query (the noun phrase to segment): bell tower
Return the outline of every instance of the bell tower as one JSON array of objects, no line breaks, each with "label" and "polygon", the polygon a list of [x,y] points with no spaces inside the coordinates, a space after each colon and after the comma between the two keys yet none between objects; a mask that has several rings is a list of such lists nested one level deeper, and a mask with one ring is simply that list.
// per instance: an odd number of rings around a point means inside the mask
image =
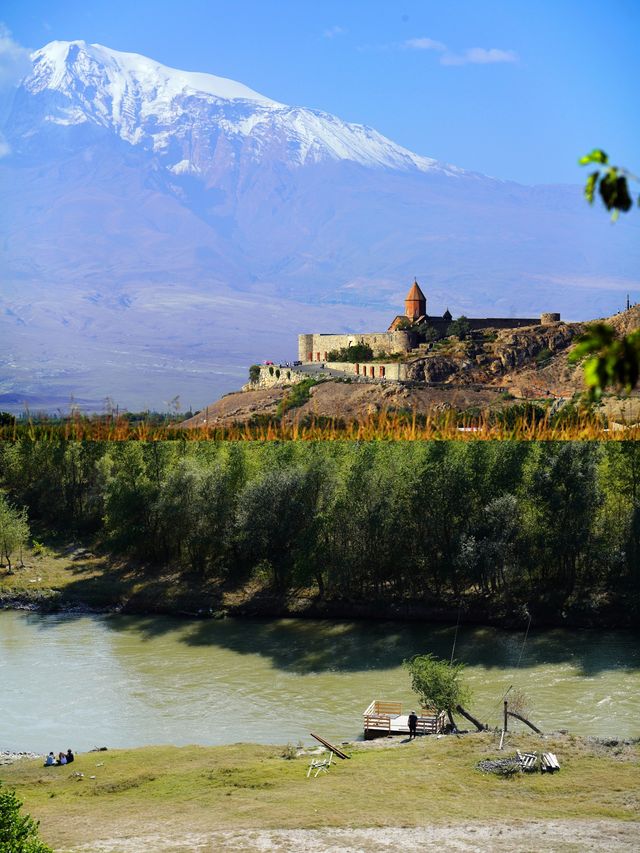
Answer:
[{"label": "bell tower", "polygon": [[405,299],[405,314],[412,322],[416,320],[420,317],[426,315],[426,298],[419,286],[416,279],[409,291]]}]

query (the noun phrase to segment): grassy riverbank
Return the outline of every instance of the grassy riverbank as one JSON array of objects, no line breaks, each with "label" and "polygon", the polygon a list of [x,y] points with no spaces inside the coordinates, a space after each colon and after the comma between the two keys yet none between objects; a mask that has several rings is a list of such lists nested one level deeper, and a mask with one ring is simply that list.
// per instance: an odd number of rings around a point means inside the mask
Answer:
[{"label": "grassy riverbank", "polygon": [[[266,578],[254,577],[237,584],[172,568],[165,569],[115,558],[88,543],[45,537],[47,544],[23,551],[24,566],[15,565],[12,573],[0,567],[0,608],[30,608],[43,612],[71,610],[116,611],[132,614],[160,614],[184,616],[290,617],[342,619],[398,619],[453,623],[460,617],[462,622],[512,628],[525,627],[526,620],[520,607],[503,595],[483,596],[471,590],[457,598],[447,594],[395,601],[386,600],[321,597],[313,587],[302,587],[277,593]],[[536,626],[625,628],[635,625],[634,615],[617,595],[598,598],[599,611],[578,600],[564,611],[561,618],[552,612],[536,614]]]},{"label": "grassy riverbank", "polygon": [[325,775],[307,780],[308,754],[286,761],[282,748],[244,744],[219,747],[153,747],[80,755],[71,768],[43,768],[40,761],[25,761],[1,769],[2,783],[15,787],[27,810],[41,822],[42,837],[58,851],[89,844],[87,849],[120,850],[114,839],[153,837],[175,839],[191,834],[240,830],[419,826],[467,823],[482,825],[518,821],[571,821],[577,827],[600,821],[614,822],[626,839],[637,830],[640,807],[639,769],[640,751],[638,744],[604,744],[568,736],[548,737],[510,736],[505,751],[508,755],[517,748],[550,749],[557,753],[563,769],[553,776],[534,774],[504,779],[475,770],[479,759],[498,755],[495,735],[475,735],[354,745],[351,761],[340,761]]}]

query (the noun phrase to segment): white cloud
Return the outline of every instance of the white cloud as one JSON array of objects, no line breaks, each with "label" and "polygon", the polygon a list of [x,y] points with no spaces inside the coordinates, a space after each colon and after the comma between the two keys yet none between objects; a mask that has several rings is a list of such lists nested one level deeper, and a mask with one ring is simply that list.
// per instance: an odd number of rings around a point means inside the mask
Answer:
[{"label": "white cloud", "polygon": [[477,47],[468,49],[460,54],[447,53],[441,57],[440,62],[444,65],[488,64],[503,63],[513,63],[517,62],[519,57],[515,51],[492,48],[490,49]]},{"label": "white cloud", "polygon": [[13,39],[11,34],[4,24],[0,23],[0,89],[5,89],[17,86],[20,80],[31,70],[30,51],[20,45]]},{"label": "white cloud", "polygon": [[420,37],[418,38],[412,38],[407,40],[403,43],[403,47],[407,49],[418,50],[432,50],[441,52],[446,50],[446,45],[440,42],[427,37]]},{"label": "white cloud", "polygon": [[346,34],[347,30],[340,26],[336,25],[331,27],[324,30],[323,35],[326,38],[331,39]]},{"label": "white cloud", "polygon": [[406,50],[433,51],[441,54],[439,63],[446,66],[458,66],[470,64],[481,64],[512,63],[517,62],[519,58],[516,52],[512,50],[505,50],[494,48],[489,49],[478,47],[470,48],[458,53],[452,51],[443,43],[428,37],[413,37],[399,44],[385,46],[399,48]]}]

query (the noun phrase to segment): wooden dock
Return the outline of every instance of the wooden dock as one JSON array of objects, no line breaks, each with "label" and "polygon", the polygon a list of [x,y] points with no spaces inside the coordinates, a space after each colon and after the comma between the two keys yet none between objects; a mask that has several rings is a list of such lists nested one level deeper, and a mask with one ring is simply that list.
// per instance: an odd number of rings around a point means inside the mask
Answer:
[{"label": "wooden dock", "polygon": [[[364,725],[364,736],[365,740],[392,735],[409,735],[408,717],[410,712],[403,713],[402,703],[374,700],[363,713]],[[438,713],[431,709],[422,709],[418,715],[417,734],[421,735],[441,733],[445,724],[445,712]]]}]

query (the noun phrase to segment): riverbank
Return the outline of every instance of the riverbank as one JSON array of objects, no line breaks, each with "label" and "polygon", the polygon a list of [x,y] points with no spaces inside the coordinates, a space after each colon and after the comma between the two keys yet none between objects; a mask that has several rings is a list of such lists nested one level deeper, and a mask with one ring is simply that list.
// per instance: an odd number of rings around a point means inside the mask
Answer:
[{"label": "riverbank", "polygon": [[390,620],[483,625],[512,629],[526,628],[530,613],[537,627],[596,628],[636,628],[635,613],[617,596],[600,594],[597,600],[578,598],[556,602],[552,592],[527,608],[500,595],[489,596],[467,591],[461,600],[448,595],[396,600],[322,598],[314,588],[302,588],[279,594],[264,580],[255,577],[239,585],[174,570],[119,560],[87,543],[59,541],[24,552],[24,567],[15,567],[12,573],[0,568],[0,609],[24,609],[44,613],[62,612],[121,613],[136,615],[169,615],[196,618],[255,617],[354,620]]},{"label": "riverbank", "polygon": [[488,733],[457,737],[424,737],[412,742],[396,739],[373,746],[355,743],[347,747],[352,759],[335,763],[328,773],[307,780],[308,753],[285,759],[293,750],[248,744],[213,747],[152,747],[79,755],[72,768],[44,768],[41,761],[25,761],[0,769],[2,783],[15,787],[26,808],[41,824],[41,836],[58,851],[101,851],[105,853],[140,853],[151,848],[155,851],[232,850],[336,850],[383,851],[401,845],[406,849],[418,849],[422,844],[437,843],[442,850],[511,849],[537,847],[541,837],[552,850],[634,850],[640,840],[640,793],[637,782],[640,759],[639,744],[560,736],[509,735],[504,753],[520,749],[551,750],[557,754],[563,769],[554,775],[524,774],[507,780],[476,770],[479,759],[498,755],[498,737]]}]

